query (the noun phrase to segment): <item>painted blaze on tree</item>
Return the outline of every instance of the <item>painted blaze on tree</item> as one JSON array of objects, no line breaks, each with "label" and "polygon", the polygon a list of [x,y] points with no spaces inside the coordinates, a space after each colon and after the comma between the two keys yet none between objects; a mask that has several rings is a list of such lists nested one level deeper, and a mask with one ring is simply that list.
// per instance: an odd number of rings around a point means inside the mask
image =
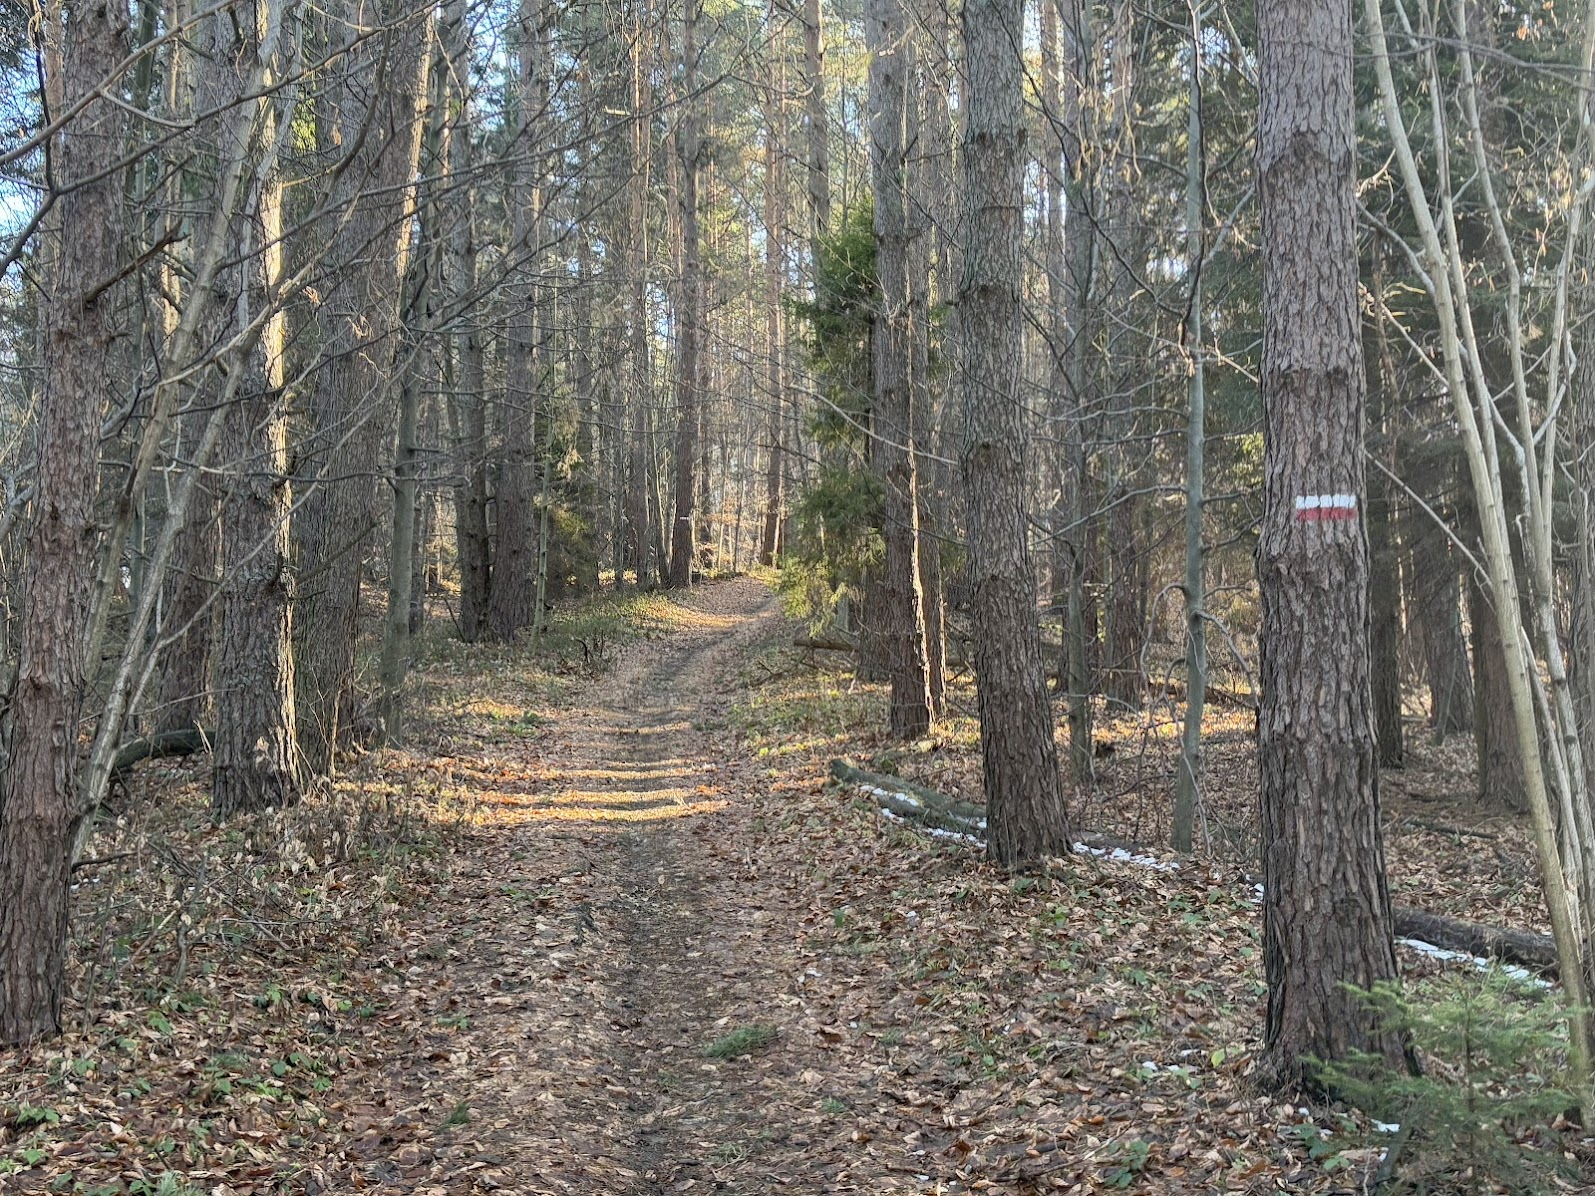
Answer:
[{"label": "painted blaze on tree", "polygon": [[1265,413],[1264,512],[1257,561],[1262,603],[1261,702],[1258,724],[1264,876],[1264,946],[1268,987],[1266,1065],[1274,1081],[1288,1090],[1312,1082],[1310,1058],[1341,1059],[1351,1050],[1370,1050],[1400,1061],[1403,1043],[1377,1030],[1366,1006],[1347,986],[1365,988],[1396,973],[1380,827],[1369,660],[1368,547],[1362,515],[1362,444],[1366,385],[1360,343],[1354,222],[1355,178],[1350,7],[1307,0],[1273,0],[1260,6],[1261,66],[1258,153],[1265,272],[1262,389]]}]

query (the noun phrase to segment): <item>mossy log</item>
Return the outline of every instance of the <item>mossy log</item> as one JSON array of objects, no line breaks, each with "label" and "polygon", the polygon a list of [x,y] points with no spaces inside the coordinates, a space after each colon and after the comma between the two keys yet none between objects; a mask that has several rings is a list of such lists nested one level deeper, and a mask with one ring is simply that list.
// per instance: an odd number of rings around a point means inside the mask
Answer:
[{"label": "mossy log", "polygon": [[862,787],[885,808],[898,815],[936,828],[983,837],[986,824],[984,807],[967,803],[893,775],[870,772],[845,759],[834,759],[830,766],[831,775],[837,780]]}]

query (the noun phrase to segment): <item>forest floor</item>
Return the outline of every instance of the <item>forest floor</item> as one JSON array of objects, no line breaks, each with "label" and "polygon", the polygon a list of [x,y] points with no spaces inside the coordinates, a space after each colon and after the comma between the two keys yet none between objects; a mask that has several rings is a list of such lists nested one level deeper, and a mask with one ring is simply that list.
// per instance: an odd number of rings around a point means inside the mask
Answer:
[{"label": "forest floor", "polygon": [[[91,844],[78,887],[69,1034],[31,1051],[0,1053],[0,1191],[156,1196],[266,1192],[615,1193],[1294,1192],[1364,1192],[1385,1149],[1364,1119],[1262,1096],[1250,1080],[1263,1017],[1257,910],[1244,866],[1256,785],[1246,751],[1250,715],[1215,711],[1206,803],[1209,831],[1229,848],[1165,872],[1081,855],[1040,876],[1005,877],[971,848],[883,821],[870,803],[827,782],[829,760],[844,753],[968,797],[979,793],[968,687],[956,686],[953,716],[934,740],[905,749],[880,739],[882,694],[791,644],[795,630],[764,583],[746,578],[708,584],[683,597],[611,598],[562,616],[536,652],[427,641],[404,748],[368,753],[294,811],[213,828],[205,815],[203,763],[147,765]],[[1526,841],[1512,819],[1459,811],[1457,750],[1417,745],[1409,771],[1388,786],[1392,888],[1402,901],[1533,929],[1541,920]],[[1160,840],[1172,769],[1157,717],[1104,724],[1102,774],[1080,821],[1143,844]],[[1571,1164],[1557,1190],[1579,1191],[1580,1143],[1567,1132],[1541,1141]],[[1405,951],[1402,965],[1420,973],[1437,965]]]}]

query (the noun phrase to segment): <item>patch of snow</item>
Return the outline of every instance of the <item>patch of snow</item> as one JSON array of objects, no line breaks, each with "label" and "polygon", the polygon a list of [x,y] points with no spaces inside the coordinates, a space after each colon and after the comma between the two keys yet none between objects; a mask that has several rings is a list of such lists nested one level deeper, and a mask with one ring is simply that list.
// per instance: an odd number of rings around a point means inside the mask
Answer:
[{"label": "patch of snow", "polygon": [[974,835],[927,826],[911,820],[882,806],[879,812],[889,821],[902,825],[909,826],[926,836],[950,840],[983,849],[985,845],[984,840]]},{"label": "patch of snow", "polygon": [[1482,970],[1498,969],[1504,974],[1516,979],[1543,988],[1551,987],[1550,983],[1523,967],[1488,959],[1463,952],[1441,948],[1422,940],[1401,937],[1396,942],[1420,953],[1445,962],[1467,962]]},{"label": "patch of snow", "polygon": [[872,785],[865,784],[861,786],[866,792],[878,798],[885,798],[897,800],[914,808],[923,808],[923,802],[917,797],[908,793],[888,790]]},{"label": "patch of snow", "polygon": [[1077,842],[1072,845],[1074,852],[1112,860],[1116,862],[1127,862],[1146,869],[1161,872],[1179,871],[1180,865],[1177,861],[1163,861],[1151,856],[1132,853],[1121,847],[1107,848],[1092,847],[1083,843]]},{"label": "patch of snow", "polygon": [[1376,1120],[1372,1124],[1373,1132],[1384,1134],[1390,1134],[1399,1133],[1402,1126],[1398,1123],[1388,1123]]}]

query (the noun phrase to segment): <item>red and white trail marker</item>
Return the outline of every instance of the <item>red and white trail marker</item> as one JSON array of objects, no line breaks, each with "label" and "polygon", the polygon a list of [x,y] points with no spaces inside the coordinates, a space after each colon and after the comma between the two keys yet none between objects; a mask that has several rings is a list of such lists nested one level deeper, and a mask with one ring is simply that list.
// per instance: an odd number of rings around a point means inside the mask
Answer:
[{"label": "red and white trail marker", "polygon": [[1299,495],[1294,499],[1295,519],[1300,522],[1347,521],[1357,519],[1358,501],[1354,494],[1324,494],[1320,495]]}]

